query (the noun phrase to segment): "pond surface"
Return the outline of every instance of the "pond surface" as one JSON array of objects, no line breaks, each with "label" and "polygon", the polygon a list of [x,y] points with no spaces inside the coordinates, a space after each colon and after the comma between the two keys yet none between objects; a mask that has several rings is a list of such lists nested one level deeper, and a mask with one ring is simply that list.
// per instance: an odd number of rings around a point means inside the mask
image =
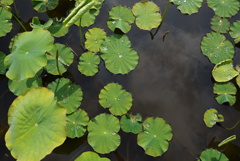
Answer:
[{"label": "pond surface", "polygon": [[[171,125],[174,135],[169,145],[169,150],[160,157],[153,158],[144,154],[144,150],[136,144],[136,135],[120,132],[122,142],[116,151],[105,156],[115,161],[195,161],[202,151],[209,147],[216,147],[217,143],[234,134],[240,137],[239,125],[234,130],[228,131],[217,125],[211,129],[206,127],[203,121],[203,115],[206,110],[210,108],[215,108],[225,117],[224,126],[231,127],[237,122],[240,117],[240,106],[239,101],[232,107],[224,105],[219,105],[214,98],[213,89],[213,80],[211,74],[214,65],[201,53],[200,44],[202,38],[206,33],[211,32],[210,21],[214,14],[211,9],[204,4],[198,13],[190,16],[181,14],[177,9],[175,5],[171,4],[164,21],[158,33],[152,41],[149,32],[138,29],[135,24],[127,35],[132,42],[132,46],[138,53],[140,57],[139,64],[135,70],[126,75],[114,75],[107,71],[103,63],[100,66],[100,70],[98,74],[92,77],[86,77],[77,71],[78,58],[83,52],[79,45],[79,37],[78,28],[74,26],[70,28],[70,32],[63,38],[55,40],[58,42],[69,45],[76,53],[74,62],[69,69],[68,76],[83,89],[84,97],[81,107],[88,113],[91,119],[101,112],[109,112],[101,107],[98,103],[98,96],[99,92],[107,83],[116,82],[120,84],[133,95],[133,105],[130,112],[134,114],[139,113],[145,118],[153,116],[156,117],[161,117]],[[5,146],[4,135],[8,127],[7,120],[7,113],[9,106],[15,97],[7,88],[7,78],[0,76],[0,106],[1,110],[0,115],[0,161],[10,161],[14,160]],[[43,161],[72,161],[83,152],[92,149],[86,141],[86,136],[78,139],[67,139],[63,145],[55,149],[52,154],[48,155]],[[121,0],[106,0],[94,26],[104,28],[108,35],[114,34],[106,27],[106,22],[108,18],[108,11],[114,6],[123,4],[130,7],[139,1],[133,0],[124,2]],[[48,20],[47,14],[40,14],[33,10],[29,0],[16,1],[17,6],[21,19],[26,22],[30,22],[31,17],[36,16],[43,20]],[[240,142],[234,140],[228,147],[225,153],[231,161],[240,161]],[[0,38],[0,51],[9,53],[8,47],[10,39],[19,31],[20,27],[14,21],[14,27],[8,37]],[[159,6],[163,12],[167,1],[155,1]],[[236,55],[235,62],[239,62],[240,49],[236,47]],[[59,12],[49,12],[49,14],[63,14]],[[236,15],[232,20],[239,19],[240,15]],[[169,31],[164,40],[163,37],[166,31]],[[61,5],[64,6],[66,2],[61,1]],[[84,32],[88,29],[84,28]]]}]

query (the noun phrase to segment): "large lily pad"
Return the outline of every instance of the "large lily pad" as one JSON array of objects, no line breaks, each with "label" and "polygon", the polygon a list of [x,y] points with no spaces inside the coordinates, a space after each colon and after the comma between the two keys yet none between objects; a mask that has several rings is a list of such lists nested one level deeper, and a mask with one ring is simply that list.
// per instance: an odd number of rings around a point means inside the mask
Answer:
[{"label": "large lily pad", "polygon": [[226,33],[229,29],[230,25],[230,21],[229,23],[228,19],[222,17],[216,16],[212,18],[211,23],[211,27],[214,31],[222,33]]},{"label": "large lily pad", "polygon": [[168,142],[172,139],[173,135],[173,133],[171,127],[166,121],[161,118],[155,117],[157,118],[149,117],[151,118],[147,118],[143,123],[143,131],[138,134],[137,140],[137,144],[142,147],[145,151],[146,154],[155,157],[160,156],[165,152],[168,150],[169,144]]},{"label": "large lily pad", "polygon": [[64,78],[61,78],[57,79],[46,87],[48,88],[54,92],[59,104],[60,104],[67,108],[67,114],[69,114],[77,110],[77,108],[81,105],[82,97],[83,94],[81,89],[78,85],[71,83],[72,82],[68,79]]},{"label": "large lily pad", "polygon": [[229,161],[229,159],[225,156],[226,155],[222,153],[217,150],[213,149],[207,149],[203,151],[200,156],[200,160],[199,158],[197,161]]},{"label": "large lily pad", "polygon": [[42,29],[34,29],[30,32],[26,32],[18,34],[15,38],[12,44],[12,47],[11,54],[7,55],[4,61],[5,66],[9,69],[6,74],[7,77],[12,80],[20,81],[25,79],[28,78],[34,77],[39,70],[47,64],[47,58],[45,54],[45,52],[49,51],[52,49],[54,40],[50,33],[50,32],[47,31]]},{"label": "large lily pad", "polygon": [[104,42],[102,44],[100,48],[100,55],[105,62],[106,68],[111,72],[115,74],[126,74],[133,70],[136,67],[138,63],[139,57],[136,51],[131,48],[131,44],[128,38],[124,35],[119,35],[115,34],[106,38]]},{"label": "large lily pad", "polygon": [[4,64],[4,60],[6,56],[3,52],[0,51],[0,74],[4,74],[6,70],[6,68]]},{"label": "large lily pad", "polygon": [[172,2],[179,7],[177,7],[181,12],[181,13],[185,14],[189,14],[190,15],[194,13],[198,12],[199,9],[202,5],[203,0],[170,0],[170,2]]},{"label": "large lily pad", "polygon": [[89,131],[88,138],[88,142],[96,152],[103,154],[105,154],[114,151],[120,144],[120,135],[116,133],[118,133],[120,129],[120,126],[119,121],[115,116],[108,114],[100,114],[91,120],[88,125],[88,133]]},{"label": "large lily pad", "polygon": [[132,11],[134,15],[136,18],[136,24],[140,29],[145,30],[150,30],[159,26],[162,20],[161,14],[159,13],[160,11],[159,7],[153,2],[149,1],[140,1],[133,6]]},{"label": "large lily pad", "polygon": [[0,25],[1,23],[0,32],[0,37],[4,36],[11,31],[12,27],[12,24],[10,20],[11,20],[12,16],[11,12],[6,10],[5,8],[1,7],[0,8]]},{"label": "large lily pad", "polygon": [[230,28],[230,32],[229,33],[232,38],[234,38],[234,42],[237,43],[239,43],[240,41],[240,20],[239,20],[235,22],[234,22]]},{"label": "large lily pad", "polygon": [[134,115],[130,114],[126,114],[122,116],[120,122],[121,129],[125,132],[130,132],[136,134],[137,134],[142,131],[142,118],[140,114]]},{"label": "large lily pad", "polygon": [[97,153],[89,151],[82,153],[79,157],[74,160],[75,161],[110,161],[110,159],[104,157],[100,157]]},{"label": "large lily pad", "polygon": [[224,119],[223,115],[217,113],[219,112],[215,109],[208,109],[204,114],[204,122],[206,126],[210,128],[214,126],[217,122],[223,122],[224,120]]},{"label": "large lily pad", "polygon": [[115,115],[122,115],[126,113],[131,108],[132,104],[132,95],[128,92],[123,89],[122,86],[116,83],[109,83],[100,91],[99,98],[99,102],[101,106],[105,108],[109,108],[110,112]]},{"label": "large lily pad", "polygon": [[60,0],[32,0],[32,4],[34,9],[39,12],[46,12],[48,10],[52,10],[56,8],[58,4],[58,1]]},{"label": "large lily pad", "polygon": [[64,20],[62,19],[58,20],[57,18],[52,18],[53,22],[53,23],[48,29],[53,36],[56,37],[61,37],[67,34],[68,32],[68,27],[65,27],[65,25],[63,25],[62,21]]},{"label": "large lily pad", "polygon": [[220,33],[212,32],[210,33],[209,33],[205,36],[203,38],[201,42],[201,49],[204,55],[205,55],[209,58],[212,63],[216,64],[227,59],[232,59],[234,55],[234,47],[230,41],[226,40],[226,37]]},{"label": "large lily pad", "polygon": [[35,88],[32,88],[27,92],[23,95],[19,96],[14,100],[9,109],[8,116],[8,122],[10,127],[5,136],[6,145],[11,152],[13,157],[20,161],[38,161],[44,158],[46,155],[51,153],[54,148],[62,144],[66,138],[66,109],[58,104],[54,97],[54,93],[51,91],[43,87],[39,87]]},{"label": "large lily pad", "polygon": [[86,49],[88,49],[90,51],[95,52],[99,52],[100,50],[100,46],[105,39],[106,38],[106,34],[104,30],[99,28],[92,28],[87,31],[85,35],[86,39],[85,44]]},{"label": "large lily pad", "polygon": [[95,75],[98,71],[98,64],[100,63],[100,59],[99,56],[94,53],[88,52],[86,52],[81,55],[79,59],[80,59],[78,66],[78,70],[83,74],[87,76],[91,76]]}]

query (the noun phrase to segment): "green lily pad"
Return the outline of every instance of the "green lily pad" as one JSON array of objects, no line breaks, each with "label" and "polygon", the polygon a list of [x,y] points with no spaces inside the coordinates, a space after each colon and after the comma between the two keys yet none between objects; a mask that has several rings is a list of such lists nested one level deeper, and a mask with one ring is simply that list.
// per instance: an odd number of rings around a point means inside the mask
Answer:
[{"label": "green lily pad", "polygon": [[234,96],[237,92],[237,88],[235,87],[233,83],[229,82],[221,82],[223,83],[216,82],[213,89],[214,90],[213,92],[218,95],[216,98],[217,102],[220,104],[222,104],[226,102],[230,102],[229,103],[231,107],[236,101],[236,96]]},{"label": "green lily pad", "polygon": [[190,15],[194,13],[196,13],[200,10],[199,9],[202,5],[203,0],[170,0],[170,2],[172,2],[179,7],[177,7],[181,12],[181,13],[185,14],[189,14]]},{"label": "green lily pad", "polygon": [[234,47],[230,41],[226,40],[226,37],[220,33],[212,32],[210,33],[209,33],[205,36],[203,38],[201,42],[201,49],[204,55],[205,55],[209,58],[212,63],[216,64],[227,59],[232,59],[234,55]]},{"label": "green lily pad", "polygon": [[131,24],[134,23],[135,18],[131,10],[131,9],[128,8],[124,6],[114,6],[109,12],[109,18],[107,22],[107,24],[110,30],[114,31],[117,27],[119,29],[124,33],[125,33],[129,32],[131,28]]},{"label": "green lily pad", "polygon": [[13,2],[13,0],[0,0],[0,4],[2,4],[6,6],[8,6],[12,4]]},{"label": "green lily pad", "polygon": [[238,75],[239,75],[239,72],[233,68],[233,61],[230,59],[223,61],[215,65],[214,69],[212,71],[212,75],[215,80],[215,81],[220,82],[225,82],[229,81]]},{"label": "green lily pad", "polygon": [[211,26],[212,30],[217,31],[215,32],[226,33],[229,29],[230,25],[230,21],[229,23],[228,19],[222,17],[216,16],[212,18],[211,22]]},{"label": "green lily pad", "polygon": [[85,52],[87,53],[84,53],[80,56],[79,61],[80,59],[78,66],[78,70],[83,74],[87,76],[91,76],[95,75],[98,71],[98,64],[100,63],[100,59],[99,56],[94,53],[89,52]]},{"label": "green lily pad", "polygon": [[82,97],[83,94],[81,89],[78,85],[71,83],[72,82],[68,79],[64,78],[61,78],[57,79],[46,87],[48,88],[54,92],[59,104],[67,108],[67,114],[69,114],[77,110],[77,108],[81,105]]},{"label": "green lily pad", "polygon": [[210,128],[214,126],[217,122],[223,122],[224,120],[224,119],[223,115],[217,113],[219,112],[215,109],[208,109],[204,114],[204,122],[206,126]]},{"label": "green lily pad", "polygon": [[84,110],[80,109],[78,109],[78,110],[69,115],[67,115],[67,126],[66,124],[67,130],[67,136],[71,138],[79,137],[83,136],[86,130],[86,126],[88,123],[89,119],[88,115]]},{"label": "green lily pad", "polygon": [[39,12],[46,12],[48,10],[52,10],[56,8],[58,4],[58,1],[60,0],[32,0],[32,5],[35,10]]},{"label": "green lily pad", "polygon": [[1,7],[0,8],[0,25],[1,23],[0,32],[0,37],[4,36],[11,31],[12,27],[12,25],[11,20],[12,16],[11,12],[6,10],[5,8]]},{"label": "green lily pad", "polygon": [[34,29],[30,32],[27,32],[21,33],[16,36],[15,37],[12,46],[11,54],[7,55],[4,61],[5,66],[9,69],[6,74],[6,75],[9,79],[19,81],[23,80],[27,78],[31,78],[35,76],[37,72],[41,70],[47,63],[47,58],[45,54],[45,52],[49,51],[52,49],[54,40],[50,33],[50,32],[47,31],[42,29]]},{"label": "green lily pad", "polygon": [[217,150],[213,149],[207,149],[203,151],[200,156],[200,159],[196,160],[199,161],[229,161],[229,159],[225,156],[226,155]]},{"label": "green lily pad", "polygon": [[160,156],[165,152],[168,150],[169,144],[168,142],[172,139],[173,135],[173,133],[171,127],[166,121],[161,118],[155,117],[157,118],[149,117],[151,118],[147,118],[143,123],[143,130],[145,131],[140,132],[137,137],[137,144],[142,147],[145,151],[146,154],[155,157]]},{"label": "green lily pad", "polygon": [[55,37],[60,37],[65,36],[68,32],[68,27],[65,27],[65,25],[63,25],[62,21],[64,20],[62,19],[59,20],[56,18],[51,19],[53,20],[53,21],[52,25],[48,28],[48,31]]},{"label": "green lily pad", "polygon": [[96,153],[91,151],[87,151],[87,152],[82,153],[79,157],[74,160],[75,161],[110,161],[110,159],[103,157],[102,158]]},{"label": "green lily pad", "polygon": [[240,86],[240,76],[239,74],[236,78],[236,82],[239,88]]},{"label": "green lily pad", "polygon": [[101,106],[105,108],[109,108],[109,111],[114,115],[122,115],[126,113],[131,108],[132,104],[132,95],[128,92],[123,89],[122,86],[116,83],[109,83],[100,91],[99,98],[99,102]]},{"label": "green lily pad", "polygon": [[145,30],[150,30],[154,28],[157,28],[160,24],[162,20],[161,14],[159,13],[160,11],[159,7],[154,3],[150,1],[140,1],[133,6],[132,11],[134,15],[136,18],[136,24],[140,29]]},{"label": "green lily pad", "polygon": [[99,52],[100,50],[100,46],[105,39],[106,38],[106,34],[104,30],[99,28],[92,28],[87,31],[85,35],[86,39],[85,44],[86,49],[88,49],[90,51],[95,52]]},{"label": "green lily pad", "polygon": [[88,133],[89,131],[88,138],[88,142],[96,152],[103,154],[109,153],[115,150],[120,144],[121,139],[119,134],[116,134],[119,132],[120,128],[119,120],[114,116],[112,115],[103,113],[97,116],[90,121],[88,125]]},{"label": "green lily pad", "polygon": [[237,43],[239,43],[240,41],[240,20],[239,20],[235,22],[234,22],[230,28],[230,32],[229,33],[232,38],[234,38],[234,42]]},{"label": "green lily pad", "polygon": [[55,99],[53,92],[43,87],[31,88],[31,89],[23,95],[19,96],[14,100],[9,109],[8,116],[8,122],[10,127],[5,136],[6,145],[11,152],[12,156],[18,160],[31,161],[38,161],[42,159],[47,155],[51,153],[53,149],[60,145],[65,141],[66,137],[66,109],[59,105]]},{"label": "green lily pad", "polygon": [[6,70],[6,67],[4,65],[4,60],[6,56],[3,52],[0,51],[0,74],[4,74]]},{"label": "green lily pad", "polygon": [[111,72],[115,74],[126,74],[133,70],[134,70],[138,63],[139,57],[136,51],[131,48],[131,43],[127,37],[128,36],[113,34],[115,35],[108,36],[102,44],[100,48],[100,55],[103,60],[104,60],[106,68]]},{"label": "green lily pad", "polygon": [[207,3],[210,8],[213,9],[213,10],[217,16],[224,17],[231,17],[237,14],[239,10],[240,4],[238,0],[207,0]]},{"label": "green lily pad", "polygon": [[130,114],[126,114],[122,116],[120,122],[121,129],[125,132],[128,132],[126,133],[130,132],[136,134],[137,134],[142,131],[142,118],[140,114],[134,115]]},{"label": "green lily pad", "polygon": [[74,56],[71,49],[66,46],[62,44],[56,43],[53,48],[52,50],[47,53],[47,65],[43,68],[49,73],[55,75],[61,75],[65,72],[67,71],[67,67],[71,65],[73,61]]},{"label": "green lily pad", "polygon": [[32,23],[31,21],[30,25],[33,29],[36,28],[40,28],[46,30],[47,29],[52,25],[53,21],[52,19],[49,19],[46,23],[42,25],[38,17],[33,17],[32,19]]}]

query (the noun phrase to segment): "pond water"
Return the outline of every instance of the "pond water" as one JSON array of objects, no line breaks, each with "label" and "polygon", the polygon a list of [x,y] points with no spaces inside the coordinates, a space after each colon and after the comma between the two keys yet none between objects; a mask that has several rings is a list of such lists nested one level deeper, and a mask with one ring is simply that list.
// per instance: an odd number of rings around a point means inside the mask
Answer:
[{"label": "pond water", "polygon": [[[213,81],[211,73],[214,66],[210,62],[200,51],[200,43],[202,38],[206,33],[211,32],[210,21],[214,14],[211,9],[204,4],[198,13],[190,16],[181,14],[177,9],[175,5],[171,4],[164,21],[158,33],[152,41],[149,32],[138,29],[135,24],[127,35],[132,42],[132,46],[138,53],[140,57],[139,64],[135,70],[126,75],[114,75],[107,71],[103,63],[100,66],[100,70],[98,74],[92,77],[86,77],[77,71],[78,56],[83,53],[79,45],[79,36],[77,27],[71,27],[69,33],[63,38],[55,40],[58,42],[67,44],[74,50],[76,54],[74,62],[69,69],[68,76],[83,89],[84,97],[81,107],[88,113],[91,119],[101,112],[107,112],[107,110],[103,110],[98,103],[98,96],[99,92],[107,83],[116,82],[120,84],[133,95],[133,105],[130,112],[134,114],[139,113],[145,118],[153,116],[156,117],[161,117],[171,125],[174,134],[173,138],[170,142],[168,151],[160,157],[153,158],[144,154],[144,150],[136,144],[136,135],[120,132],[122,142],[116,151],[105,156],[115,161],[195,161],[202,151],[209,147],[216,147],[217,143],[234,134],[240,137],[239,125],[234,130],[228,131],[217,125],[211,129],[206,127],[203,121],[203,115],[206,110],[210,108],[215,108],[225,117],[224,126],[231,127],[237,122],[240,117],[240,105],[238,100],[234,107],[223,105],[219,105],[214,98],[213,89]],[[15,97],[7,88],[7,79],[1,75],[0,80],[0,104],[1,108],[0,117],[0,161],[10,161],[14,160],[5,146],[4,135],[7,129],[7,112],[10,105]],[[55,149],[52,154],[48,155],[43,161],[72,161],[83,152],[92,149],[86,141],[86,136],[78,139],[67,139],[63,145]],[[124,2],[120,0],[106,0],[94,26],[104,28],[108,35],[114,34],[106,27],[106,22],[108,18],[108,12],[113,6],[120,5],[132,6],[139,1],[133,0]],[[43,20],[48,20],[47,14],[40,14],[33,10],[29,0],[15,1],[22,21],[30,21],[31,17],[36,16]],[[225,152],[231,161],[240,161],[240,142],[234,140],[228,147]],[[14,27],[8,37],[0,38],[0,51],[7,53],[10,39],[19,31],[20,27],[14,21]],[[163,11],[167,1],[155,1]],[[236,55],[235,62],[239,62],[239,56],[240,50],[236,47]],[[49,12],[49,14],[65,14],[65,12]],[[236,15],[232,20],[239,19],[240,15]],[[168,32],[163,42],[163,36],[166,31],[170,31]],[[62,6],[66,5],[65,1],[61,1]]]}]

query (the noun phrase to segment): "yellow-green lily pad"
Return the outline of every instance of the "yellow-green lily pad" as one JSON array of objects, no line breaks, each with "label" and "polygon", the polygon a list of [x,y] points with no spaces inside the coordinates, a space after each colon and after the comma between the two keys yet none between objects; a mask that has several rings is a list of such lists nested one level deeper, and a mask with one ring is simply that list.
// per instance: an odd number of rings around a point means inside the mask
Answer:
[{"label": "yellow-green lily pad", "polygon": [[223,115],[217,113],[219,112],[215,109],[208,109],[204,114],[204,119],[203,119],[206,126],[210,128],[214,126],[217,122],[223,122],[224,120],[224,119]]},{"label": "yellow-green lily pad", "polygon": [[94,53],[89,52],[85,52],[87,53],[84,53],[80,56],[79,61],[80,59],[78,66],[78,70],[83,74],[87,76],[91,76],[95,75],[98,71],[98,64],[100,63],[100,59],[99,56]]},{"label": "yellow-green lily pad", "polygon": [[234,42],[237,43],[239,43],[240,41],[240,20],[239,20],[235,22],[234,22],[230,28],[230,32],[229,33],[232,38],[234,38]]},{"label": "yellow-green lily pad", "polygon": [[99,28],[92,28],[87,31],[85,35],[86,39],[85,44],[86,49],[88,49],[90,51],[95,52],[99,52],[100,50],[100,46],[105,39],[106,38],[106,34],[104,30]]},{"label": "yellow-green lily pad", "polygon": [[104,157],[100,157],[97,153],[91,151],[87,151],[87,152],[82,153],[79,157],[74,160],[75,161],[110,161],[110,159]]}]

